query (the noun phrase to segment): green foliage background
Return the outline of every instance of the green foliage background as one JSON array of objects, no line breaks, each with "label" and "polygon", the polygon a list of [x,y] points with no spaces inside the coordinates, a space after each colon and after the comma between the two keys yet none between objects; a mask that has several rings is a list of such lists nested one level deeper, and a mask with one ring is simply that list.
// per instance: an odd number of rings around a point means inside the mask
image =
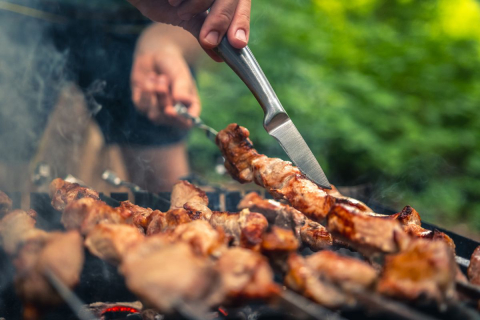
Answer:
[{"label": "green foliage background", "polygon": [[[373,184],[377,199],[398,209],[407,204],[414,206],[426,221],[444,224],[466,220],[480,230],[480,28],[480,8],[474,0],[424,0],[420,1],[378,0],[316,0],[259,0],[253,1],[250,46],[287,111],[324,168],[331,182],[338,185]],[[203,105],[203,119],[220,130],[233,121],[246,126],[257,149],[270,156],[285,157],[279,145],[263,131],[261,108],[248,90],[232,71],[221,63],[199,71],[199,84]],[[219,151],[198,131],[190,136],[191,163],[196,171],[212,173],[214,159]]]}]

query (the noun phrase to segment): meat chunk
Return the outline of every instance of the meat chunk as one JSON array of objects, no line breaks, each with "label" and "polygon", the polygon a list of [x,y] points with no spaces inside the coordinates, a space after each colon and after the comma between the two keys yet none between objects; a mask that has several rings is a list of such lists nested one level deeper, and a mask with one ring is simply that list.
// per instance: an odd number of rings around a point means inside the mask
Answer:
[{"label": "meat chunk", "polygon": [[[219,290],[220,284],[220,279],[211,261],[196,255],[188,244],[181,242],[166,245],[160,241],[154,241],[150,240],[138,245],[141,247],[127,251],[121,266],[121,271],[125,277],[128,288],[145,302],[163,313],[171,312],[182,303],[186,303],[191,306],[208,308],[221,302],[224,294]],[[157,236],[152,237],[156,240],[161,239]],[[147,248],[152,244],[154,248]]]},{"label": "meat chunk", "polygon": [[261,246],[262,252],[272,252],[277,254],[283,252],[290,252],[295,251],[299,248],[299,243],[291,230],[284,229],[276,226],[273,226],[270,231],[264,234]]},{"label": "meat chunk", "polygon": [[421,297],[440,303],[444,303],[455,296],[455,282],[456,272],[454,256],[448,245],[441,241],[433,241],[422,239],[412,239],[408,245],[399,253],[386,256],[382,274],[376,290],[380,293],[395,298],[409,300],[415,300]]},{"label": "meat chunk", "polygon": [[322,277],[327,279],[347,291],[359,291],[363,292],[373,287],[378,277],[377,271],[370,265],[358,259],[349,257],[342,256],[332,251],[325,250],[311,255],[306,258],[306,263]]},{"label": "meat chunk", "polygon": [[46,236],[31,238],[24,244],[14,262],[16,270],[15,281],[15,287],[18,294],[24,302],[24,319],[39,319],[44,309],[57,305],[63,301],[56,291],[50,284],[46,276],[46,272],[52,272],[66,287],[73,288],[79,281],[80,273],[83,266],[83,251],[82,238],[77,231],[71,231],[64,233],[56,232],[50,233]]},{"label": "meat chunk", "polygon": [[36,222],[36,212],[32,210],[27,211],[19,210],[14,210],[7,214],[0,222],[0,234],[5,252],[12,256],[15,256],[26,241],[31,238],[42,238],[47,236],[47,232],[35,228]]},{"label": "meat chunk", "polygon": [[122,216],[125,221],[129,222],[138,227],[145,229],[147,228],[150,215],[153,213],[153,210],[149,208],[144,208],[134,204],[129,201],[122,201],[119,207],[114,209]]},{"label": "meat chunk", "polygon": [[262,237],[268,226],[268,222],[264,216],[258,213],[250,212],[247,208],[238,213],[218,212],[213,212],[209,222],[213,227],[222,227],[229,236],[233,237],[235,246],[237,245],[259,251],[262,241]]},{"label": "meat chunk", "polygon": [[324,249],[333,245],[333,240],[332,235],[328,232],[326,228],[319,223],[311,220],[308,220],[306,224],[300,229],[300,235],[302,243],[312,250],[312,251],[316,251]]},{"label": "meat chunk", "polygon": [[402,228],[398,221],[368,215],[360,211],[354,207],[347,206],[343,204],[335,204],[327,217],[327,229],[331,232],[333,236],[339,238],[360,252],[366,255],[371,255],[377,253],[394,253],[399,251],[402,246],[409,238]]},{"label": "meat chunk", "polygon": [[115,265],[120,263],[127,250],[134,245],[143,241],[144,235],[139,231],[137,227],[131,225],[102,223],[95,226],[87,236],[85,240],[85,245],[92,254]]},{"label": "meat chunk", "polygon": [[285,277],[285,285],[291,289],[316,302],[323,306],[330,308],[337,308],[348,303],[352,300],[343,292],[338,287],[322,278],[318,272],[308,265],[308,264],[304,258],[296,254],[291,254],[287,261],[287,267],[288,271]]},{"label": "meat chunk", "polygon": [[220,275],[222,288],[229,300],[254,299],[267,299],[279,293],[279,287],[273,280],[273,272],[270,267],[267,260],[261,255],[250,250],[236,247],[238,248],[232,248],[223,253],[216,264],[216,270]]},{"label": "meat chunk", "polygon": [[82,187],[75,183],[70,183],[63,180],[64,179],[57,178],[51,182],[50,187],[50,196],[52,200],[52,205],[56,210],[63,211],[68,204],[76,200],[84,198],[91,198],[95,200],[100,200],[98,192],[88,188]]},{"label": "meat chunk", "polygon": [[207,257],[210,256],[219,256],[226,248],[226,238],[222,228],[213,228],[208,222],[201,220],[197,220],[190,223],[180,225],[174,229],[170,236],[171,241],[182,241],[188,243],[196,254]]},{"label": "meat chunk", "polygon": [[61,222],[67,230],[78,229],[83,235],[87,235],[96,225],[103,222],[107,223],[120,224],[126,223],[125,219],[116,209],[109,206],[102,201],[91,198],[82,198],[82,199],[71,201],[67,206],[62,214]]},{"label": "meat chunk", "polygon": [[473,284],[478,285],[480,285],[480,246],[478,246],[474,251],[471,256],[470,262],[467,273],[469,281]]}]

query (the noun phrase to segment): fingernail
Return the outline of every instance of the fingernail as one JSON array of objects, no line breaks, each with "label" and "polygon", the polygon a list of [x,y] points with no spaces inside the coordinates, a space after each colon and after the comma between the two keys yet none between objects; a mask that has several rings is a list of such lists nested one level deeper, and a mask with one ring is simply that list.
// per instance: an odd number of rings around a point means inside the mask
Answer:
[{"label": "fingernail", "polygon": [[205,38],[205,41],[213,45],[217,45],[218,43],[219,33],[216,31],[210,31]]},{"label": "fingernail", "polygon": [[246,34],[245,30],[241,29],[238,29],[236,32],[235,37],[239,40],[243,42],[247,42]]}]

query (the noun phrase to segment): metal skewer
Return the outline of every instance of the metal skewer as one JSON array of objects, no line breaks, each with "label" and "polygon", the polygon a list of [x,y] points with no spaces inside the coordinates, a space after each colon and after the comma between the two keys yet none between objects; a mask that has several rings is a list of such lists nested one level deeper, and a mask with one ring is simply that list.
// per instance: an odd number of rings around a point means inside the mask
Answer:
[{"label": "metal skewer", "polygon": [[[117,187],[124,186],[128,188],[133,192],[143,193],[147,193],[149,192],[143,189],[137,185],[119,178],[116,173],[110,170],[105,170],[102,174],[102,179],[113,186]],[[156,203],[157,202],[161,202],[165,204],[169,205],[171,204],[170,200],[159,196],[159,195],[153,193],[149,193],[150,194],[151,194]]]},{"label": "metal skewer", "polygon": [[58,293],[75,314],[80,320],[90,320],[95,319],[99,320],[96,316],[87,309],[82,307],[86,304],[77,296],[77,295],[60,280],[52,270],[46,268],[45,273],[46,277],[50,284],[56,289]]},{"label": "metal skewer", "polygon": [[185,118],[192,121],[193,125],[198,128],[205,131],[208,138],[214,142],[218,133],[218,131],[207,125],[203,122],[203,120],[198,117],[195,117],[189,114],[188,111],[187,107],[183,104],[181,103],[177,103],[174,107],[176,112],[180,115],[181,115]]}]

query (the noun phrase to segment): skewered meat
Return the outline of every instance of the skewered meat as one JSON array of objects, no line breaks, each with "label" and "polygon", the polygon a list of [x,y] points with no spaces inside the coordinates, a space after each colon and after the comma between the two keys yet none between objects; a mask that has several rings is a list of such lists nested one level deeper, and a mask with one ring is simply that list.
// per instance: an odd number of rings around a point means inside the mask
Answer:
[{"label": "skewered meat", "polygon": [[261,246],[262,252],[274,253],[289,252],[295,251],[299,248],[299,243],[291,230],[284,229],[276,226],[273,226],[270,230],[263,235],[262,243]]},{"label": "skewered meat", "polygon": [[158,210],[156,210],[149,216],[148,221],[148,225],[146,231],[146,235],[148,236],[156,234],[162,232],[162,231],[167,229],[167,224],[166,215],[165,213]]},{"label": "skewered meat", "polygon": [[[251,182],[253,181],[259,185],[265,188],[277,199],[285,199],[296,209],[300,211],[312,220],[321,222],[326,216],[331,207],[337,199],[308,179],[295,167],[289,162],[284,161],[280,159],[273,159],[259,154],[253,147],[251,142],[248,138],[249,132],[247,129],[236,124],[231,124],[226,128],[219,132],[216,138],[216,142],[220,149],[225,159],[225,167],[232,177],[242,183]],[[367,206],[356,200],[342,197],[341,200],[345,203],[355,207],[359,210],[367,212],[371,211]],[[333,196],[339,193],[332,192]]]},{"label": "skewered meat", "polygon": [[4,217],[12,208],[12,201],[4,192],[0,191],[0,219]]},{"label": "skewered meat", "polygon": [[96,225],[88,235],[85,240],[85,245],[91,253],[100,258],[113,264],[119,264],[127,251],[131,246],[142,241],[145,236],[135,226],[122,224],[99,223],[101,224]]},{"label": "skewered meat", "polygon": [[239,203],[237,207],[239,209],[248,209],[253,212],[257,212],[263,214],[266,218],[270,225],[274,225],[293,230],[298,238],[300,238],[300,229],[305,223],[307,219],[301,212],[288,205],[272,200],[267,200],[263,198],[255,192],[251,192],[244,197]]},{"label": "skewered meat", "polygon": [[179,181],[173,188],[171,196],[171,204],[170,209],[178,209],[183,208],[190,212],[194,220],[197,219],[202,218],[206,220],[210,219],[211,211],[208,207],[208,198],[205,192],[193,185],[186,181]]},{"label": "skewered meat", "polygon": [[421,226],[421,219],[419,214],[415,209],[410,206],[405,206],[402,210],[401,212],[392,215],[384,216],[390,219],[391,219],[399,221],[403,226],[414,225]]},{"label": "skewered meat", "polygon": [[16,255],[23,244],[31,238],[37,238],[37,239],[46,237],[48,233],[42,230],[35,228],[36,220],[36,212],[33,210],[26,211],[20,210],[14,210],[6,215],[0,222],[0,234],[5,252],[12,256]]},{"label": "skewered meat", "polygon": [[102,201],[91,198],[82,198],[82,199],[70,201],[63,211],[61,221],[67,230],[78,229],[83,235],[87,235],[95,226],[102,222],[118,224],[126,223],[126,221],[116,209],[111,207]]},{"label": "skewered meat", "polygon": [[319,223],[306,218],[301,212],[288,205],[272,200],[268,200],[261,198],[257,193],[253,192],[246,195],[241,201],[238,206],[239,209],[247,208],[252,211],[261,213],[266,217],[270,224],[293,230],[296,236],[301,242],[303,244],[308,246],[311,250],[316,251],[320,250],[332,245],[333,242],[331,234]]},{"label": "skewered meat", "polygon": [[197,220],[190,223],[180,225],[174,229],[170,236],[171,241],[181,241],[189,243],[195,253],[206,257],[211,256],[219,256],[226,248],[226,239],[225,234],[222,228],[213,228],[208,222],[201,220]]},{"label": "skewered meat", "polygon": [[332,235],[328,232],[326,228],[319,223],[308,219],[305,225],[301,227],[300,232],[301,242],[313,251],[317,251],[326,248],[333,245],[333,240]]},{"label": "skewered meat", "polygon": [[134,225],[146,230],[148,225],[149,216],[155,211],[149,208],[144,208],[134,204],[129,201],[122,201],[119,207],[115,208],[118,213],[128,222],[130,222]]},{"label": "skewered meat", "polygon": [[399,222],[395,220],[388,219],[367,215],[355,208],[342,204],[335,204],[331,210],[327,217],[327,229],[331,232],[333,236],[341,239],[351,246],[367,256],[376,253],[393,253],[398,252],[409,237],[403,230]]},{"label": "skewered meat", "polygon": [[470,263],[467,272],[468,278],[471,283],[476,285],[480,285],[480,246],[478,246],[474,251],[471,256]]},{"label": "skewered meat", "polygon": [[[188,244],[181,242],[170,244],[158,240],[159,236],[155,234],[153,241],[148,238],[136,247],[126,253],[121,266],[121,271],[125,277],[128,288],[145,302],[162,312],[171,312],[181,303],[186,303],[191,306],[208,308],[221,302],[223,295],[220,289],[220,279],[218,273],[214,270],[213,263],[208,259],[195,255]],[[154,248],[149,248],[152,244]]]},{"label": "skewered meat", "polygon": [[378,275],[376,270],[370,265],[358,259],[343,256],[331,251],[325,250],[311,255],[306,258],[306,263],[322,277],[327,279],[347,291],[357,291],[357,292],[371,288],[376,282]]},{"label": "skewered meat", "polygon": [[226,294],[228,299],[234,300],[243,299],[267,299],[279,293],[279,287],[273,281],[273,273],[265,257],[253,251],[246,249],[236,247],[228,250],[222,254],[216,264],[216,269],[221,276],[223,290]]},{"label": "skewered meat", "polygon": [[291,254],[287,261],[287,267],[288,271],[285,277],[285,282],[286,286],[308,298],[324,306],[331,308],[337,308],[349,302],[348,298],[339,288],[320,277],[319,273],[309,266],[304,258],[296,254]]},{"label": "skewered meat", "polygon": [[73,288],[79,281],[80,273],[83,266],[83,251],[82,238],[77,231],[70,231],[65,233],[56,232],[48,233],[48,237],[34,238],[30,238],[23,246],[14,262],[16,268],[15,285],[17,292],[24,302],[24,319],[38,319],[42,310],[38,308],[45,308],[57,305],[63,301],[54,288],[49,283],[44,272],[52,272],[66,287]]},{"label": "skewered meat", "polygon": [[91,198],[95,200],[100,200],[98,192],[88,188],[82,187],[75,183],[70,183],[59,178],[52,180],[50,187],[50,196],[52,200],[52,205],[56,210],[63,211],[68,204],[75,200],[86,198]]},{"label": "skewered meat", "polygon": [[258,213],[249,211],[247,208],[238,213],[220,212],[213,212],[209,221],[212,226],[217,227],[222,227],[226,233],[234,238],[234,245],[239,245],[245,248],[249,248],[253,250],[259,250],[262,242],[262,237],[268,226],[268,222],[264,216]]},{"label": "skewered meat", "polygon": [[456,272],[454,256],[448,245],[441,241],[432,241],[421,239],[412,239],[408,245],[399,253],[386,256],[382,274],[378,284],[377,291],[382,294],[399,299],[415,300],[421,297],[441,303],[453,298],[455,293],[455,278]]}]

